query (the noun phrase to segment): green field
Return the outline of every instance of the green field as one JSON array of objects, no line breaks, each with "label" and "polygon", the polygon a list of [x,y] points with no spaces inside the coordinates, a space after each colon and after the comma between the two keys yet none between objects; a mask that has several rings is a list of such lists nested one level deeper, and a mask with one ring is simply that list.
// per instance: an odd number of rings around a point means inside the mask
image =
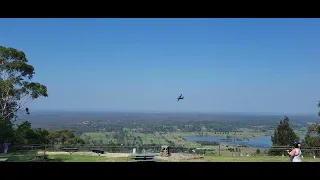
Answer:
[{"label": "green field", "polygon": [[[142,145],[148,145],[152,144],[157,145],[167,145],[169,144],[168,140],[174,142],[174,144],[181,146],[194,147],[200,146],[199,145],[199,144],[191,142],[186,141],[183,139],[178,135],[174,133],[170,133],[162,134],[158,133],[148,134],[133,132],[127,132],[125,137],[124,140],[124,144],[133,144],[131,143]],[[86,142],[86,143],[93,144],[108,144],[111,142],[115,143],[115,144],[119,143],[115,137],[114,137],[113,133],[96,132],[94,133],[83,133],[80,137],[87,141]]]},{"label": "green field", "polygon": [[161,133],[156,132],[148,134],[129,131],[126,131],[122,142],[118,142],[117,138],[115,137],[116,133],[110,132],[96,132],[84,133],[80,136],[89,144],[96,144],[103,145],[111,143],[120,144],[120,143],[127,144],[131,144],[148,145],[152,144],[157,145],[167,145],[173,142],[177,146],[181,146],[193,148],[194,147],[200,147],[201,145],[197,143],[193,142],[188,142],[181,137],[186,136],[221,136],[226,137],[228,136],[232,138],[249,138],[265,136],[265,133],[260,133],[247,129],[239,129],[243,132],[194,132],[196,133],[190,132],[183,132]]}]

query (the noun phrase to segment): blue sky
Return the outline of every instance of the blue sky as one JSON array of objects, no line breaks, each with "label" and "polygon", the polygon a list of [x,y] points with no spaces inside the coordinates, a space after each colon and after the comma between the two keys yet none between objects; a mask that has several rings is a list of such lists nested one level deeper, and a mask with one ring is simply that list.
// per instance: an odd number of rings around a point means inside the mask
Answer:
[{"label": "blue sky", "polygon": [[[47,85],[50,97],[36,100],[29,107],[35,110],[66,110],[129,111],[165,111],[234,112],[305,113],[317,114],[316,102],[320,99],[319,73],[320,19],[168,19],[62,19],[0,19],[0,41],[1,45],[13,47],[25,51],[30,62],[35,68],[36,72],[34,80]],[[176,98],[180,93],[184,93],[185,99],[177,104]]]}]

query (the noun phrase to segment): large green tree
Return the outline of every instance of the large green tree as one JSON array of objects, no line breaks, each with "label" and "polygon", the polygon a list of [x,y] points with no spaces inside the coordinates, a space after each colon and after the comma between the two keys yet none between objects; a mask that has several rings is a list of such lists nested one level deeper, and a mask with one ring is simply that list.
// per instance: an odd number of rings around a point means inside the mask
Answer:
[{"label": "large green tree", "polygon": [[289,123],[289,119],[286,115],[282,121],[281,120],[274,132],[274,135],[271,137],[273,146],[286,146],[291,145],[296,141],[298,140],[298,137],[294,131],[291,127]]},{"label": "large green tree", "polygon": [[26,121],[25,121],[18,125],[18,126],[15,132],[16,132],[16,141],[19,145],[36,144],[48,144],[49,142],[49,131],[48,131],[44,129],[32,129],[31,124],[30,122]]},{"label": "large green tree", "polygon": [[320,135],[320,129],[319,131],[320,124],[318,123],[316,124],[314,124],[309,127],[303,142],[303,146],[312,147],[320,147],[320,138],[319,133]]},{"label": "large green tree", "polygon": [[75,145],[84,144],[85,142],[84,140],[79,137],[77,137],[73,131],[69,130],[61,130],[57,131],[53,131],[49,133],[49,140],[51,144],[56,145]]},{"label": "large green tree", "polygon": [[[314,124],[309,127],[305,137],[303,143],[304,146],[313,147],[320,147],[320,124],[319,122],[315,124]],[[317,103],[318,108],[320,108],[320,101],[318,101],[318,105]],[[320,111],[318,111],[318,116],[320,116]]]},{"label": "large green tree", "polygon": [[22,51],[9,47],[0,46],[0,112],[0,142],[6,139],[10,140],[14,136],[13,126],[14,122],[17,117],[19,111],[25,110],[26,106],[33,100],[39,97],[47,97],[48,95],[46,86],[36,82],[32,82],[33,75],[35,74],[33,65],[28,64],[28,60],[25,53]]}]

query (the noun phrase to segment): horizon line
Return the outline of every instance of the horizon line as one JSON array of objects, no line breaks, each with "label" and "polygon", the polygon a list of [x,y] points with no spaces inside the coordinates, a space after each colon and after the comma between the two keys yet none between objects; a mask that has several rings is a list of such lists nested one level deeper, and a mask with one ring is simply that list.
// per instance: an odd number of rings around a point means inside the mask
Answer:
[{"label": "horizon line", "polygon": [[157,110],[103,110],[83,109],[74,109],[70,110],[64,109],[63,110],[57,109],[34,109],[33,112],[83,112],[94,113],[92,112],[101,113],[184,113],[189,114],[187,113],[200,114],[232,114],[261,115],[277,115],[281,116],[296,115],[301,115],[318,116],[317,113],[295,113],[275,112],[250,112],[224,111],[173,111],[165,110],[161,111]]}]

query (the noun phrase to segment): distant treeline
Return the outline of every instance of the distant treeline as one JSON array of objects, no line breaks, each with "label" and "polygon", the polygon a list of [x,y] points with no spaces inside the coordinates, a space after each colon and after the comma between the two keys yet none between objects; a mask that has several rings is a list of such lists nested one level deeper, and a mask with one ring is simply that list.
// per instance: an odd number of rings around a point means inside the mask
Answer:
[{"label": "distant treeline", "polygon": [[272,125],[266,123],[249,121],[243,122],[230,122],[200,121],[170,121],[170,120],[158,122],[140,121],[94,121],[95,120],[84,123],[79,123],[76,125],[66,125],[65,128],[74,130],[81,133],[84,132],[121,132],[124,128],[131,129],[136,132],[143,133],[166,132],[178,132],[176,131],[185,132],[220,132],[218,133],[240,132],[238,128],[249,128],[260,132],[269,130],[273,130],[276,126],[276,124]]},{"label": "distant treeline", "polygon": [[[50,126],[50,130],[55,126],[60,129],[71,129],[81,133],[86,132],[119,132],[125,128],[132,129],[138,132],[143,133],[166,132],[215,132],[239,132],[238,128],[246,128],[255,130],[258,132],[265,132],[275,129],[281,117],[278,116],[237,115],[202,114],[186,113],[155,113],[151,114],[141,113],[86,113],[84,112],[71,114],[73,113],[56,112],[57,115],[46,116],[41,114],[30,117],[23,117],[27,119],[32,117],[32,121],[37,122],[34,127],[38,127],[40,126],[39,122],[44,120],[49,123],[45,126]],[[315,120],[309,117],[294,117],[295,121],[290,122],[292,127],[296,129],[299,129],[306,126],[306,122]]]}]

